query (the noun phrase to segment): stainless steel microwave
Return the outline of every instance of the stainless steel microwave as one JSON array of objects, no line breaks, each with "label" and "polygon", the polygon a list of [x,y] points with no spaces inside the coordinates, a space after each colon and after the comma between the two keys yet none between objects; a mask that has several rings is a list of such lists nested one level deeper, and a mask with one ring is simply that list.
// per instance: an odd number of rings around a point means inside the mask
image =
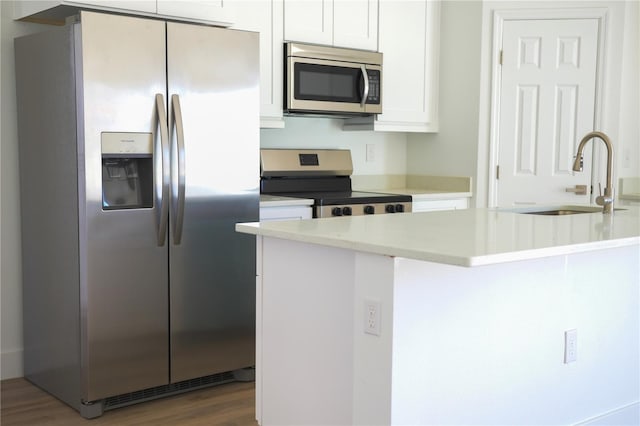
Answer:
[{"label": "stainless steel microwave", "polygon": [[284,44],[285,52],[284,112],[291,115],[304,114],[337,115],[347,116],[354,115],[369,115],[382,113],[382,53],[292,42]]}]

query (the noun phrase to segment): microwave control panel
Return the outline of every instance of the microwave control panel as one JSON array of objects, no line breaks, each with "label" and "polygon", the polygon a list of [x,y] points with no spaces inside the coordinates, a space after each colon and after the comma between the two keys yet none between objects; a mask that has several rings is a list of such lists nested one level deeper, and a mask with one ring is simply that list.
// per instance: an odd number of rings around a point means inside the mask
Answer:
[{"label": "microwave control panel", "polygon": [[369,104],[380,104],[380,70],[367,70],[367,72],[369,83],[369,92],[366,103]]}]

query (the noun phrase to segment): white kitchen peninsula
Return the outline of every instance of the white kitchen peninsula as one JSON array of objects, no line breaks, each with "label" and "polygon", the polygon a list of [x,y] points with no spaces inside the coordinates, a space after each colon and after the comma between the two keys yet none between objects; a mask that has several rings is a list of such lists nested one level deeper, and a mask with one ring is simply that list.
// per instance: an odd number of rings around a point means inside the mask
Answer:
[{"label": "white kitchen peninsula", "polygon": [[[257,419],[262,426],[281,424],[365,425],[384,424],[573,424],[597,419],[595,424],[638,424],[640,404],[640,308],[640,210],[632,208],[607,216],[597,212],[553,217],[483,209],[335,218],[236,225],[239,232],[258,235],[256,394]],[[565,362],[565,331],[577,330],[576,361]]]}]

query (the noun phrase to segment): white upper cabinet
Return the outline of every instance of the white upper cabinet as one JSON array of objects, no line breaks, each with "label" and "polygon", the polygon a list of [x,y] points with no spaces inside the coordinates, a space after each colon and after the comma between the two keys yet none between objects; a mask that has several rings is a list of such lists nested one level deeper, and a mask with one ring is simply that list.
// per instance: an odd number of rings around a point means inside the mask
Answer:
[{"label": "white upper cabinet", "polygon": [[235,19],[234,29],[238,29],[259,32],[260,36],[260,58],[261,128],[284,128],[283,113],[283,0],[236,0],[233,4],[233,12]]},{"label": "white upper cabinet", "polygon": [[284,40],[369,50],[378,51],[378,0],[284,0]]},{"label": "white upper cabinet", "polygon": [[159,15],[183,18],[191,20],[196,20],[216,23],[223,26],[228,26],[232,24],[234,20],[231,11],[231,6],[233,2],[226,0],[157,0],[157,14]]},{"label": "white upper cabinet", "polygon": [[288,41],[295,41],[328,45],[333,45],[333,0],[284,0],[284,38]]},{"label": "white upper cabinet", "polygon": [[75,14],[77,10],[86,9],[100,10],[111,12],[127,13],[146,16],[176,18],[181,20],[205,22],[221,26],[230,26],[233,21],[233,16],[230,12],[230,0],[16,0],[14,4],[14,19],[27,19],[33,21],[47,23],[63,23],[66,17]]},{"label": "white upper cabinet", "polygon": [[376,117],[360,118],[345,120],[344,130],[366,130],[416,132],[436,132],[438,128],[438,86],[440,2],[432,0],[379,0],[379,51],[383,53],[382,97],[383,113]]},{"label": "white upper cabinet", "polygon": [[333,8],[334,12],[333,21],[333,46],[345,47],[369,50],[378,50],[378,0],[333,0]]}]

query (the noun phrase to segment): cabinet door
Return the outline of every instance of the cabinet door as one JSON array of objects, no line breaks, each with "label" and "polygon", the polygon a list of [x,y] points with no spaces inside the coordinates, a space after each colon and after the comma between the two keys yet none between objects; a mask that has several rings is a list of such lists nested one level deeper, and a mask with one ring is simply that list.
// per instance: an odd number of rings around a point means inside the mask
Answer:
[{"label": "cabinet door", "polygon": [[260,127],[265,128],[280,128],[284,127],[282,107],[283,85],[283,4],[282,0],[242,0],[233,3],[233,14],[236,20],[233,28],[259,32],[260,36],[260,96],[261,100],[260,117]]},{"label": "cabinet door", "polygon": [[105,7],[109,8],[152,13],[156,13],[156,0],[81,0],[79,1],[72,1],[60,2],[67,4],[77,4],[81,6],[89,5],[87,6]]},{"label": "cabinet door", "polygon": [[333,1],[317,0],[284,0],[284,36],[285,40],[329,45],[333,45]]},{"label": "cabinet door", "polygon": [[222,26],[230,26],[233,22],[233,17],[230,9],[229,2],[222,0],[183,0],[179,1],[171,0],[157,0],[157,14],[185,18],[192,20],[204,21],[217,23]]},{"label": "cabinet door", "polygon": [[437,125],[439,30],[439,17],[440,5],[438,1],[424,0],[417,1],[405,0],[380,0],[380,8],[379,49],[384,55],[382,92],[383,112],[377,119],[378,123],[402,126],[404,131],[437,131]]},{"label": "cabinet door", "polygon": [[280,206],[276,207],[260,207],[260,222],[268,221],[291,220],[312,219],[312,208],[309,206]]},{"label": "cabinet door", "polygon": [[334,10],[333,21],[333,46],[363,49],[376,51],[378,47],[378,0],[334,0],[333,5]]},{"label": "cabinet door", "polygon": [[[14,1],[14,20],[30,18],[46,23],[57,23],[63,26],[65,16],[73,14],[74,8],[103,10],[120,12],[125,11],[142,12],[145,14],[156,14],[156,0],[82,0],[78,1],[72,0],[49,0],[45,1]],[[61,6],[69,6],[74,7],[69,10],[62,11]]]},{"label": "cabinet door", "polygon": [[180,20],[201,21],[228,27],[233,21],[233,16],[230,11],[229,0],[92,0],[48,0],[46,1],[16,1],[14,5],[14,19],[21,19],[29,17],[62,23],[61,17],[70,15],[72,11],[59,8],[59,6],[70,6],[83,9],[94,9],[118,12],[129,12],[133,14],[140,13],[144,15],[159,15],[180,18]]},{"label": "cabinet door", "polygon": [[447,210],[468,209],[468,198],[457,198],[455,199],[434,200],[420,201],[414,201],[412,204],[412,212],[416,213],[417,212]]}]

